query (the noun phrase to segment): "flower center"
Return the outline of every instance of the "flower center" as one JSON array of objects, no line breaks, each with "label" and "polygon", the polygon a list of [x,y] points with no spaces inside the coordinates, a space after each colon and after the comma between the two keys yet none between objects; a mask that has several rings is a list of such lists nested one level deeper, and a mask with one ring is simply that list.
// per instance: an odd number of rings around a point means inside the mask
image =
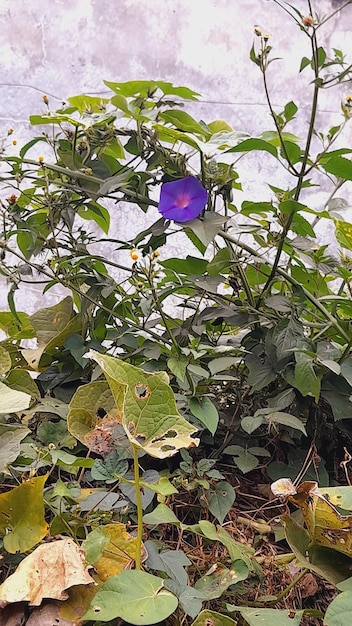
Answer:
[{"label": "flower center", "polygon": [[186,194],[179,195],[177,198],[176,203],[179,209],[180,208],[186,208],[189,204],[190,199],[189,195],[185,193]]}]

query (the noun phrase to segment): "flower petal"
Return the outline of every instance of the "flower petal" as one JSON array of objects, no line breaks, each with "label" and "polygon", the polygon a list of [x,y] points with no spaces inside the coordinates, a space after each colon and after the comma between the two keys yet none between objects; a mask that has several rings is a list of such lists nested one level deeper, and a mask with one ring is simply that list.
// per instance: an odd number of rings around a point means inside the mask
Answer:
[{"label": "flower petal", "polygon": [[203,210],[208,198],[208,193],[196,178],[191,176],[182,179],[162,184],[160,199],[158,209],[165,219],[169,219],[179,222],[186,222],[195,219]]}]

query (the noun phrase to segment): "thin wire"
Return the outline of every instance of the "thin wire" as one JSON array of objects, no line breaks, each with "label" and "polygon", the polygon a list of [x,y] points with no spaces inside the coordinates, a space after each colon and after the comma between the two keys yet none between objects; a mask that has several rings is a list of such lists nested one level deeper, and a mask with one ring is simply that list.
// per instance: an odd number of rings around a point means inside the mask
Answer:
[{"label": "thin wire", "polygon": [[[240,106],[267,107],[266,103],[262,102],[233,101],[223,101],[200,99],[202,100],[194,100],[190,101],[190,104],[216,104],[228,106]],[[25,88],[34,90],[51,97],[65,104],[65,98],[59,97],[45,90],[28,84],[14,83],[0,83],[0,87],[8,87]],[[86,92],[86,95],[93,96],[105,96],[111,93],[111,91],[103,91]],[[336,113],[336,110],[323,109],[319,109],[319,113]],[[310,109],[309,105],[300,105],[300,109]],[[273,106],[278,107],[284,107],[284,104],[273,103]]]}]

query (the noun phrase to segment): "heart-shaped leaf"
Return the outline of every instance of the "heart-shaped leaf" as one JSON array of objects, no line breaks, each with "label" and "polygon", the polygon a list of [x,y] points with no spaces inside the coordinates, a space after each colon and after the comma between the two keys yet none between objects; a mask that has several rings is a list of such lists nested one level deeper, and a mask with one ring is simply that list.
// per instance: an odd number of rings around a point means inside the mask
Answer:
[{"label": "heart-shaped leaf", "polygon": [[126,621],[139,626],[151,624],[164,620],[175,611],[178,601],[174,595],[165,589],[162,579],[142,571],[136,570],[123,570],[121,573],[108,579],[95,596],[87,613],[83,616],[83,620],[102,621],[108,621],[119,617]]}]

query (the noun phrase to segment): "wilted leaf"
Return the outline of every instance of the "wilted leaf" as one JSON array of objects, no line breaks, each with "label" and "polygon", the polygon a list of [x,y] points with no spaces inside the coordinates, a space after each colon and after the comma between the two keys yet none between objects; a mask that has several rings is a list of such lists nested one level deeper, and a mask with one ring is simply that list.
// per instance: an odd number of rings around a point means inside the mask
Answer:
[{"label": "wilted leaf", "polygon": [[180,448],[198,445],[199,440],[190,437],[197,429],[187,422],[177,410],[174,395],[168,384],[168,379],[166,374],[162,372],[150,374],[138,368],[111,356],[101,354],[92,350],[88,355],[99,364],[103,371],[115,400],[115,404],[118,412],[122,417],[122,424],[131,443],[149,454],[158,458],[165,458],[177,452]]},{"label": "wilted leaf", "polygon": [[89,584],[95,581],[90,577],[84,564],[84,554],[71,538],[47,543],[39,546],[28,556],[21,561],[14,574],[8,577],[0,587],[0,599],[4,602],[9,603],[27,601],[33,606],[39,606],[44,598],[63,600],[68,597],[66,590],[74,585]]},{"label": "wilted leaf", "polygon": [[298,486],[295,494],[289,496],[289,500],[301,509],[310,538],[313,544],[341,552],[352,558],[352,537],[351,533],[352,521],[352,515],[347,515],[338,510],[337,505],[345,512],[343,505],[345,501],[351,508],[351,497],[352,487],[339,487],[319,489],[317,483],[313,481],[305,481]]},{"label": "wilted leaf", "polygon": [[48,526],[44,518],[44,513],[43,490],[47,475],[30,479],[17,487],[0,495],[0,533],[4,538],[3,540],[5,549],[10,553],[25,552],[29,550],[47,534]]},{"label": "wilted leaf", "polygon": [[101,580],[105,581],[110,577],[117,574],[124,569],[131,568],[136,556],[137,548],[137,538],[130,535],[126,530],[125,524],[119,523],[109,524],[92,531],[82,545],[82,547],[86,552],[86,560],[93,566]]},{"label": "wilted leaf", "polygon": [[0,473],[5,471],[8,465],[14,461],[20,453],[20,443],[30,431],[30,430],[22,426],[14,424],[0,424]]},{"label": "wilted leaf", "polygon": [[148,625],[165,619],[174,612],[178,604],[177,598],[164,588],[163,580],[148,573],[137,570],[132,571],[124,570],[121,573],[108,579],[94,597],[91,606],[83,618],[84,620],[107,621],[120,617],[124,620],[138,626]]}]

